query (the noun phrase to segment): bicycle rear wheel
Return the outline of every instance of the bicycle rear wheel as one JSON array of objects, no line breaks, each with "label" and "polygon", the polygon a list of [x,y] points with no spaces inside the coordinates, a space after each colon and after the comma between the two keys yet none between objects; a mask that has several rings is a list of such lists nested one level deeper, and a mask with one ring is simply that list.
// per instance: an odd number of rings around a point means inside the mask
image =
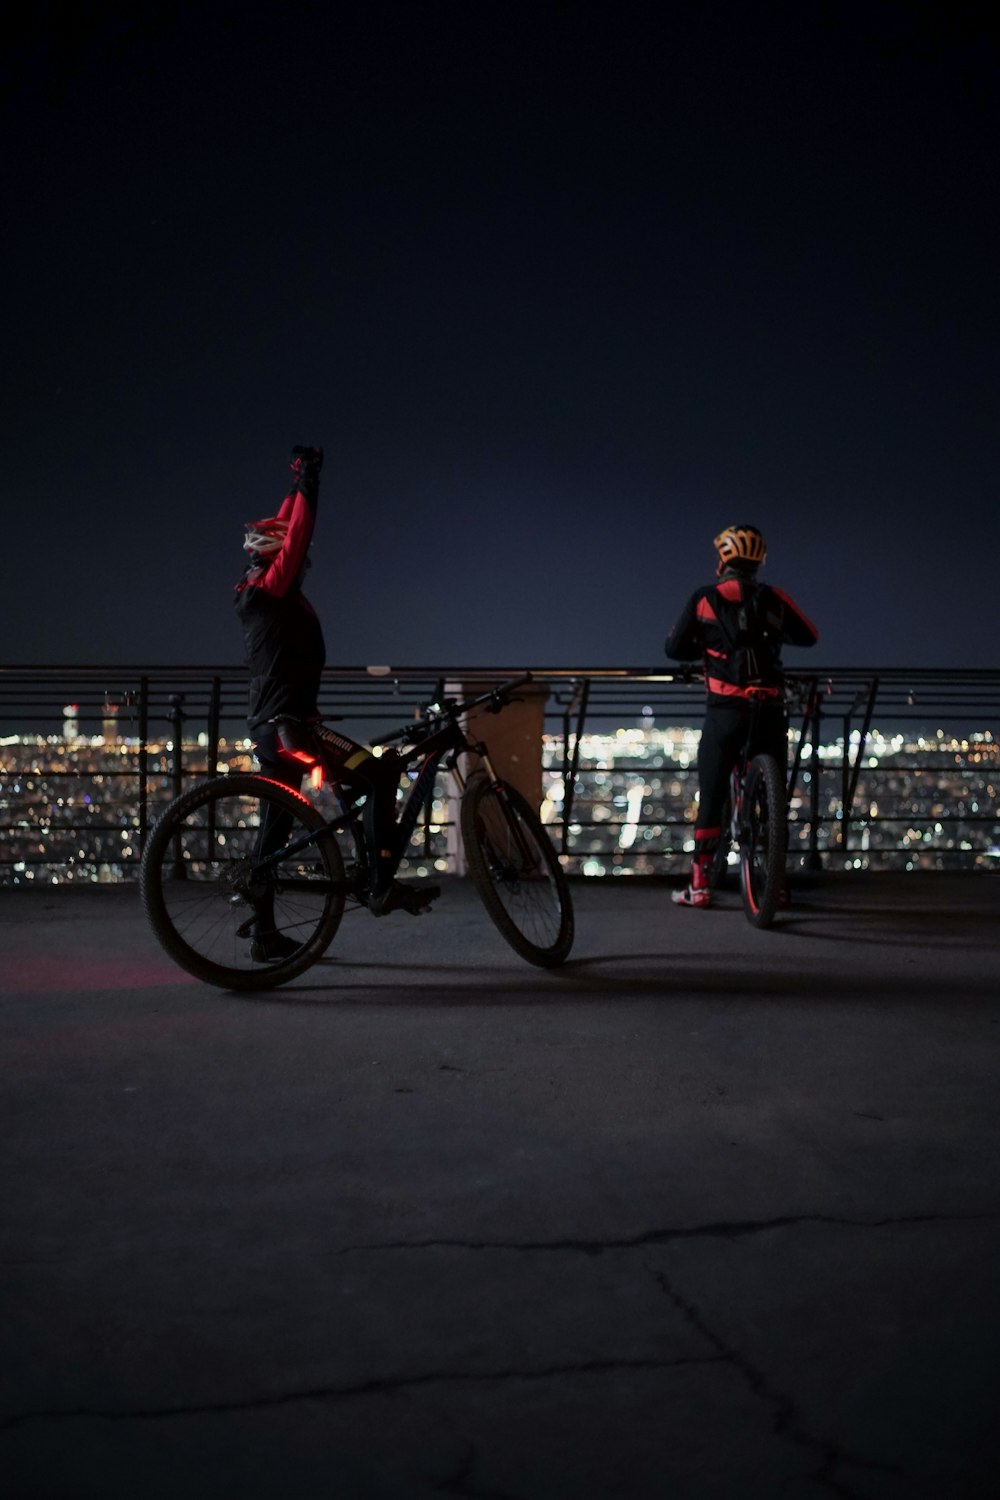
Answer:
[{"label": "bicycle rear wheel", "polygon": [[181,967],[205,982],[235,990],[269,989],[298,975],[322,955],[337,930],[344,907],[346,888],[342,855],[321,814],[300,794],[262,776],[236,773],[205,782],[174,801],[163,813],[148,838],[140,868],[140,890],[149,921],[162,946]]},{"label": "bicycle rear wheel", "polygon": [[787,832],[784,782],[776,760],[771,755],[761,754],[752,760],[746,774],[741,823],[740,852],[741,887],[745,914],[753,926],[764,927],[771,923],[777,909],[785,874]]},{"label": "bicycle rear wheel", "polygon": [[557,856],[536,814],[517,790],[503,782],[494,783],[485,776],[476,776],[469,783],[461,804],[461,826],[469,873],[486,908],[497,929],[520,956],[540,966],[553,966],[562,962],[570,952],[574,935],[574,921],[569,886]]}]

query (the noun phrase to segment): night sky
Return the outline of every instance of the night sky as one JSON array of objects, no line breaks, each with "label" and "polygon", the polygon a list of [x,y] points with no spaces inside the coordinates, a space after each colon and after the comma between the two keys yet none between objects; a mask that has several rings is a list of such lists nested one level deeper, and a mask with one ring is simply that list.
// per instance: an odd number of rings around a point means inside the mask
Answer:
[{"label": "night sky", "polygon": [[996,666],[998,630],[991,586],[998,552],[998,54],[988,26],[994,7],[976,3],[536,3],[34,4],[7,25],[2,74],[6,371],[3,422],[5,662],[235,664],[243,650],[231,603],[245,520],[273,513],[287,487],[290,444],[323,443],[327,456],[308,592],[323,618],[330,664],[659,666],[665,632],[689,592],[713,573],[712,537],[726,522],[755,521],[770,542],[765,577],[789,590],[822,630],[815,665]]}]

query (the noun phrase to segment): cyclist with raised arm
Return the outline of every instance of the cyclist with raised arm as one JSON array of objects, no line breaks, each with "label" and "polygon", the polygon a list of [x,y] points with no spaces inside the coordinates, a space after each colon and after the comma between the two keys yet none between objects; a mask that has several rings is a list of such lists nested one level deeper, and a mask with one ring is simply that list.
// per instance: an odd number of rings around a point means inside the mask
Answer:
[{"label": "cyclist with raised arm", "polygon": [[248,721],[263,774],[298,789],[303,773],[282,755],[275,720],[282,716],[307,720],[318,716],[318,692],[325,659],[325,644],[319,618],[302,590],[317,513],[322,447],[293,447],[290,462],[293,481],[275,516],[247,524],[243,547],[250,561],[236,588],[234,604],[242,627],[250,678]]},{"label": "cyclist with raised arm", "polygon": [[[247,523],[243,546],[249,562],[236,588],[234,603],[241,624],[250,679],[247,720],[262,774],[296,790],[301,787],[303,767],[283,755],[276,722],[280,716],[306,720],[318,714],[317,696],[325,657],[325,644],[318,616],[302,591],[316,519],[323,448],[299,446],[292,448],[290,462],[293,481],[275,516]],[[275,930],[273,890],[258,891],[248,933],[255,962],[281,961],[296,951],[298,944]],[[289,820],[269,807],[258,834],[258,856],[279,847],[287,835]]]},{"label": "cyclist with raised arm", "polygon": [[698,751],[699,805],[695,827],[695,848],[689,885],[673,894],[673,901],[683,906],[707,907],[711,904],[710,869],[722,835],[721,823],[729,776],[743,749],[755,696],[760,703],[753,753],[772,753],[781,768],[787,764],[787,720],[784,705],[781,653],[782,645],[811,646],[819,639],[817,630],[786,592],[757,580],[757,573],[766,556],[765,540],[757,527],[745,523],[725,528],[713,541],[718,555],[717,580],[694,591],[665,642],[666,655],[679,661],[702,661],[708,701]]},{"label": "cyclist with raised arm", "polygon": [[[248,720],[262,774],[296,790],[300,789],[305,765],[288,744],[296,726],[318,721],[318,694],[325,657],[325,644],[318,616],[302,590],[316,521],[323,448],[297,445],[291,453],[292,484],[275,516],[247,524],[243,547],[250,561],[236,588],[235,607],[242,626],[250,679]],[[364,822],[372,880],[368,906],[379,915],[406,903],[392,877],[395,864],[391,833],[394,823],[396,785],[389,762],[383,767],[367,749],[348,739],[325,731],[329,743],[342,749],[345,779],[366,795]],[[296,950],[297,944],[274,930],[273,893],[264,891],[255,902],[255,918],[249,931],[255,961],[280,961]],[[270,815],[258,839],[258,856],[280,848],[288,830],[282,818]]]}]

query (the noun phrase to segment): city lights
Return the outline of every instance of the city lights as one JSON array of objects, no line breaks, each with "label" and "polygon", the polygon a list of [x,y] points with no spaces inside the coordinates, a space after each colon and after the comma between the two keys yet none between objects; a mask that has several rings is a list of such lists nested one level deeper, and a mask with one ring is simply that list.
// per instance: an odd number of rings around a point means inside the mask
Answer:
[{"label": "city lights", "polygon": [[[829,870],[996,868],[1000,846],[1000,748],[990,731],[954,736],[943,730],[885,734],[873,728],[862,747],[856,735],[848,741],[849,766],[861,755],[850,817],[843,819],[844,738],[802,745],[800,768],[789,810],[790,857],[803,862],[809,853],[813,811],[818,813],[817,846]],[[134,877],[140,854],[139,743],[120,733],[115,717],[105,704],[100,735],[82,736],[76,712],[66,709],[61,736],[8,735],[0,739],[0,822],[5,830],[0,884],[114,882]],[[581,734],[575,779],[569,775],[562,736],[544,736],[542,817],[571,872],[594,877],[675,873],[687,867],[697,807],[697,726],[654,727],[644,712],[640,724]],[[455,847],[456,804],[443,772],[426,822],[414,831],[410,870],[446,870]],[[214,761],[203,731],[182,744],[185,785],[197,777],[253,768],[252,745],[246,738],[220,741]],[[146,745],[147,822],[175,795],[176,773],[172,737]]]},{"label": "city lights", "polygon": [[[789,809],[789,853],[803,862],[809,851],[815,774],[819,829],[818,845],[826,868],[834,869],[948,869],[995,863],[1000,820],[996,794],[1000,779],[1000,748],[989,731],[957,739],[937,730],[932,738],[872,731],[867,738],[849,821],[843,819],[844,738],[821,743],[814,759],[811,744],[803,744],[799,774]],[[578,771],[570,807],[569,842],[574,868],[587,875],[660,874],[682,869],[693,846],[692,831],[697,809],[697,727],[675,727],[658,730],[647,727],[581,735]],[[543,816],[549,825],[563,822],[567,788],[562,774],[562,741],[552,738],[546,743],[547,772]],[[847,746],[852,759],[860,749],[860,736],[852,735]]]}]

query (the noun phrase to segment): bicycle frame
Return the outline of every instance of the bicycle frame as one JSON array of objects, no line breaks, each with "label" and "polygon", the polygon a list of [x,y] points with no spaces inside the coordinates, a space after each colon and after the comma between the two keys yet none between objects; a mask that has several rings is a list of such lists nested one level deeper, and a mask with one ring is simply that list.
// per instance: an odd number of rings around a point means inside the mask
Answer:
[{"label": "bicycle frame", "polygon": [[[733,794],[738,791],[741,801],[747,769],[755,754],[760,753],[755,747],[755,739],[763,706],[768,703],[780,703],[782,700],[765,691],[749,689],[749,694],[752,704],[752,708],[746,736],[739,757],[730,774],[730,787]],[[788,776],[787,755],[784,769],[786,781],[786,791],[790,792],[791,788],[787,783]],[[734,812],[736,807],[736,799],[734,794]]]},{"label": "bicycle frame", "polygon": [[[396,825],[397,864],[404,857],[419,816],[432,795],[438,769],[443,762],[457,783],[460,792],[465,792],[467,781],[458,763],[459,756],[465,754],[477,755],[494,787],[503,786],[491,762],[486,745],[480,741],[470,741],[457,719],[457,709],[455,717],[451,717],[437,730],[431,732],[408,752],[399,755],[400,771],[408,774],[411,765],[417,764],[419,768],[398,815]],[[519,849],[527,855],[518,825],[513,826]]]},{"label": "bicycle frame", "polygon": [[[440,728],[430,731],[408,750],[395,753],[400,774],[409,774],[410,767],[416,765],[418,769],[397,816],[395,831],[395,869],[403,859],[420,815],[432,796],[438,770],[443,761],[460,788],[464,792],[467,782],[458,763],[459,755],[475,754],[484,766],[492,784],[502,786],[483,742],[469,740],[458,720],[458,715],[467,705],[454,705]],[[339,816],[327,821],[324,829],[309,833],[272,854],[255,866],[255,874],[268,874],[284,861],[325,837],[347,830],[358,818],[355,804],[348,805],[340,788],[342,769],[320,762],[343,808]],[[280,879],[284,888],[293,890],[298,883],[293,877]],[[519,848],[527,855],[519,827],[513,828]],[[322,886],[322,882],[312,881],[309,888],[314,891]],[[392,734],[382,744],[398,737]],[[419,726],[411,724],[410,729],[419,731]]]}]

